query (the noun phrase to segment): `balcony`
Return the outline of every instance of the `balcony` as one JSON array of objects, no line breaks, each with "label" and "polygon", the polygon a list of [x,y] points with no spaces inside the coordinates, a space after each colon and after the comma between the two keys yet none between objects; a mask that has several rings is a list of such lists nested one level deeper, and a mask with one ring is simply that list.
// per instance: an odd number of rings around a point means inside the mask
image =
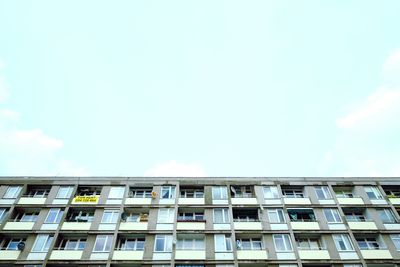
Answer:
[{"label": "balcony", "polygon": [[82,258],[83,250],[54,250],[51,252],[50,259],[51,260],[79,260]]},{"label": "balcony", "polygon": [[247,222],[235,221],[234,224],[234,229],[237,230],[262,230],[262,226],[261,222],[257,221],[251,222]]},{"label": "balcony", "polygon": [[392,259],[392,256],[389,250],[385,249],[373,249],[369,250],[361,250],[362,257],[365,259]]},{"label": "balcony", "polygon": [[152,198],[126,198],[125,203],[127,205],[150,205],[152,200]]},{"label": "balcony", "polygon": [[350,229],[353,230],[376,230],[378,229],[375,223],[376,222],[370,221],[349,221],[348,224]]},{"label": "balcony", "polygon": [[291,226],[293,230],[320,230],[319,223],[316,221],[308,221],[310,222],[304,221],[291,221]]},{"label": "balcony", "polygon": [[45,202],[47,198],[45,197],[37,197],[23,196],[19,199],[18,204],[23,205],[43,205]]},{"label": "balcony", "polygon": [[180,190],[180,196],[178,200],[178,204],[183,205],[203,205],[205,204],[204,195],[204,187],[189,187],[185,186],[187,187],[181,187]]},{"label": "balcony", "polygon": [[231,252],[215,252],[214,256],[215,258],[215,260],[233,260],[234,258],[233,253]]},{"label": "balcony", "polygon": [[3,229],[6,230],[32,230],[35,223],[30,221],[28,222],[7,222],[4,227]]},{"label": "balcony", "polygon": [[81,231],[86,230],[84,231],[90,230],[91,226],[91,222],[64,222],[62,225],[61,230],[76,230]]},{"label": "balcony", "polygon": [[317,249],[300,249],[299,247],[299,251],[298,251],[300,259],[305,260],[329,260],[330,258],[329,251],[323,248]]},{"label": "balcony", "polygon": [[310,205],[311,203],[309,198],[307,197],[297,197],[299,198],[284,197],[284,203],[287,205]]},{"label": "balcony", "polygon": [[179,250],[177,249],[175,253],[175,259],[178,260],[205,260],[206,258],[206,254],[205,250]]},{"label": "balcony", "polygon": [[360,197],[337,197],[339,204],[344,205],[364,205],[364,202],[362,198]]},{"label": "balcony", "polygon": [[148,222],[121,222],[120,225],[119,230],[124,230],[128,231],[131,230],[146,231],[148,228]]},{"label": "balcony", "polygon": [[316,220],[314,212],[312,209],[288,209],[289,218],[291,219],[290,223],[293,230],[318,230],[320,229],[319,224]]},{"label": "balcony", "polygon": [[396,195],[389,195],[387,196],[390,202],[394,205],[400,205],[400,196]]},{"label": "balcony", "polygon": [[177,230],[205,230],[205,221],[182,221],[178,220],[177,225]]},{"label": "balcony", "polygon": [[205,203],[205,202],[204,198],[179,198],[178,200],[178,204],[181,205],[204,205]]},{"label": "balcony", "polygon": [[17,260],[21,252],[20,250],[0,250],[0,261],[3,260]]},{"label": "balcony", "polygon": [[290,205],[310,205],[311,203],[309,198],[305,196],[304,187],[292,186],[283,186],[282,189],[283,200],[285,204]]},{"label": "balcony", "polygon": [[127,260],[125,261],[134,260],[141,260],[143,259],[144,251],[125,250],[115,250],[112,257],[112,260]]},{"label": "balcony", "polygon": [[267,260],[268,258],[268,254],[266,250],[238,250],[237,253],[237,258],[240,260]]}]

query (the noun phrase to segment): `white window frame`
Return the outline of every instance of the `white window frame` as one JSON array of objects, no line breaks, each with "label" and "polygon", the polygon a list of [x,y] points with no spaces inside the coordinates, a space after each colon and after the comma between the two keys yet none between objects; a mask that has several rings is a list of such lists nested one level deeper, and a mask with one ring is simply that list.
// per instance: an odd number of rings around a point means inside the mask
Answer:
[{"label": "white window frame", "polygon": [[[9,186],[7,189],[6,193],[4,194],[3,199],[16,199],[19,195],[22,189],[22,186]],[[14,190],[16,191],[13,191]]]},{"label": "white window frame", "polygon": [[[281,210],[280,208],[278,209],[269,209],[267,210],[269,221],[269,222],[274,224],[277,223],[286,223],[286,220],[285,215],[282,208]],[[271,214],[275,214],[275,215],[278,220],[280,219],[280,214],[282,217],[283,221],[274,221],[272,217],[271,218]]]},{"label": "white window frame", "polygon": [[[316,186],[315,189],[317,198],[320,200],[332,199],[333,198],[328,186]],[[318,191],[318,190],[322,190],[320,192],[322,193],[323,197],[324,198],[319,198]]]},{"label": "white window frame", "polygon": [[[38,234],[36,238],[33,246],[31,251],[34,252],[48,252],[48,251],[53,240],[53,236],[52,236],[45,234]],[[39,243],[41,240],[42,238],[44,242],[41,244]],[[40,247],[37,247],[38,246]]]},{"label": "white window frame", "polygon": [[153,190],[152,188],[130,188],[129,191],[129,198],[152,198],[152,194]]},{"label": "white window frame", "polygon": [[[214,238],[215,252],[231,252],[232,250],[232,245],[231,236],[230,236],[223,234],[218,234],[214,235]],[[221,244],[223,244],[222,246],[225,248],[221,249],[220,248]]]},{"label": "white window frame", "polygon": [[[223,224],[230,223],[230,218],[229,209],[227,208],[214,208],[213,211],[213,223],[218,224]],[[222,219],[223,219],[222,222],[217,222],[216,219],[216,213],[217,211],[221,211]]]},{"label": "white window frame", "polygon": [[[44,222],[44,223],[49,224],[58,224],[60,222],[63,215],[64,211],[59,208],[51,208],[48,213]],[[49,221],[49,218],[52,212],[55,212],[56,214],[53,221]]]},{"label": "white window frame", "polygon": [[[175,199],[176,191],[176,186],[172,186],[173,185],[169,186],[162,186],[161,190],[161,194],[160,198],[163,199]],[[164,197],[164,192],[168,192],[166,197]]]},{"label": "white window frame", "polygon": [[[348,234],[334,234],[333,237],[334,242],[336,247],[339,252],[342,251],[355,251],[354,247]],[[341,242],[345,247],[345,249],[342,249],[340,245]]]},{"label": "white window frame", "polygon": [[227,187],[225,186],[213,186],[212,189],[212,199],[215,200],[227,200],[228,198],[228,194]]},{"label": "white window frame", "polygon": [[[97,235],[96,238],[95,243],[93,248],[93,252],[109,252],[111,251],[111,247],[112,243],[113,235]],[[96,250],[96,245],[97,247],[98,242],[103,242],[104,240],[104,242],[101,249],[100,250]],[[107,246],[109,246],[108,250],[107,251]]]},{"label": "white window frame", "polygon": [[[141,238],[137,237],[139,238],[127,238],[119,239],[118,242],[117,248],[122,251],[143,251],[145,247],[145,237]],[[133,247],[132,247],[128,249],[127,246],[127,242],[129,242],[133,243]],[[143,243],[143,247],[138,247],[139,242],[140,243]]]},{"label": "white window frame", "polygon": [[[61,249],[63,250],[70,251],[81,251],[85,249],[86,248],[87,240],[86,238],[80,238],[74,239],[70,238],[72,239],[67,239],[62,241],[66,243],[64,245]],[[73,239],[73,242],[76,242],[76,244],[74,248],[67,248],[70,242],[71,244]],[[81,243],[82,244],[84,244],[84,247],[82,248],[80,248]]]},{"label": "white window frame", "polygon": [[[365,186],[364,189],[367,195],[370,200],[379,200],[383,199],[383,196],[377,186]],[[371,198],[369,194],[370,193],[374,196]]]},{"label": "white window frame", "polygon": [[[154,246],[154,251],[155,253],[172,252],[172,235],[156,235]],[[163,242],[163,246],[162,250],[157,250],[157,240],[162,240]]]},{"label": "white window frame", "polygon": [[[394,213],[393,212],[390,208],[384,208],[380,209],[377,209],[378,213],[380,218],[383,223],[395,223],[397,222],[397,218],[396,218]],[[387,221],[388,220],[383,220],[381,216],[381,215],[382,211],[386,217],[391,218],[391,220]]]},{"label": "white window frame", "polygon": [[397,251],[400,251],[400,234],[391,234],[390,236],[395,246]]},{"label": "white window frame", "polygon": [[[71,196],[73,191],[73,187],[71,186],[60,186],[56,196],[56,199],[69,199]],[[63,192],[64,191],[66,192]]]},{"label": "white window frame", "polygon": [[[20,238],[22,239],[14,238],[9,239],[11,240],[6,241],[4,245],[6,245],[1,249],[8,250],[14,250],[12,251],[18,250],[18,244],[21,242],[25,242],[26,239]],[[16,244],[16,245],[12,247],[14,248],[10,248],[11,244]]]},{"label": "white window frame", "polygon": [[109,196],[108,194],[108,199],[123,199],[124,197],[125,191],[125,187],[121,186],[112,186],[111,188],[110,186]]},{"label": "white window frame", "polygon": [[[342,223],[342,219],[340,215],[339,210],[336,208],[324,208],[323,211],[325,218],[328,223]],[[329,220],[326,213],[329,212],[333,219],[334,217],[334,221],[329,221]]]},{"label": "white window frame", "polygon": [[[293,252],[293,246],[289,235],[287,234],[273,234],[274,245],[277,252]],[[277,239],[281,237],[282,243],[285,248],[284,250],[278,249],[277,244]]]},{"label": "white window frame", "polygon": [[263,193],[264,199],[277,199],[279,198],[279,194],[278,187],[276,186],[263,186]]},{"label": "white window frame", "polygon": [[7,209],[5,208],[0,208],[0,223],[1,223],[5,216],[7,212]]},{"label": "white window frame", "polygon": [[[119,210],[104,210],[101,222],[103,224],[116,224],[118,222],[119,214]],[[108,215],[109,214],[111,215]]]},{"label": "white window frame", "polygon": [[[264,244],[262,238],[238,238],[236,241],[237,249],[240,250],[263,250],[264,248]],[[243,248],[243,243],[245,242],[249,242],[250,246],[250,248]],[[256,244],[260,244],[260,246],[256,246]]]},{"label": "white window frame", "polygon": [[[357,244],[359,246],[360,250],[377,250],[382,249],[384,248],[384,244],[380,244],[382,243],[376,238],[375,237],[371,238],[366,237],[364,238],[356,238]],[[361,240],[366,243],[367,247],[366,249],[362,249],[359,244],[359,240]],[[372,244],[377,244],[378,246],[376,247]],[[369,239],[374,239],[374,241],[368,240]]]},{"label": "white window frame", "polygon": [[176,248],[176,250],[205,250],[205,242],[204,238],[178,238]]},{"label": "white window frame", "polygon": [[161,208],[158,210],[157,223],[172,223],[174,222],[175,214],[175,209],[173,208]]}]

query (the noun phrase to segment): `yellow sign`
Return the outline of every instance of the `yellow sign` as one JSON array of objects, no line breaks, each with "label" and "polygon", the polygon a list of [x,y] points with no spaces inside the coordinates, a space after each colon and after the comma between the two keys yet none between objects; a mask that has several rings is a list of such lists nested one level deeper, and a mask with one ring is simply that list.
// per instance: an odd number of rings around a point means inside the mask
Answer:
[{"label": "yellow sign", "polygon": [[73,200],[74,203],[91,203],[96,204],[98,202],[99,198],[99,196],[76,196]]}]

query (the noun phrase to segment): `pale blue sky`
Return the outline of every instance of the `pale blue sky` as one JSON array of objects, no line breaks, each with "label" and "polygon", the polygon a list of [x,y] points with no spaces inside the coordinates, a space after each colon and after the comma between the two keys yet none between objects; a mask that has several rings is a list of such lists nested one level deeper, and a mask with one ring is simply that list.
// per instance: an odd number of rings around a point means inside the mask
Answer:
[{"label": "pale blue sky", "polygon": [[273,176],[385,176],[400,175],[400,1],[345,0],[337,1],[204,1],[10,1],[0,0],[0,175],[119,175],[140,176],[144,175]]}]

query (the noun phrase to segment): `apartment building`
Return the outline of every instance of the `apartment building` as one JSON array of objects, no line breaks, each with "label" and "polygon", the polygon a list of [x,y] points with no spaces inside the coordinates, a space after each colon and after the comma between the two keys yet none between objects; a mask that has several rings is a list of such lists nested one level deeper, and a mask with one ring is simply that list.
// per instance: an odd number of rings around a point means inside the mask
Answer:
[{"label": "apartment building", "polygon": [[400,178],[273,178],[263,177],[217,178],[213,177],[201,178],[97,177],[0,177],[0,266],[71,266],[110,266],[117,267],[138,266],[159,267],[188,266],[195,267],[259,267],[263,266],[280,267],[323,267],[400,266]]}]

